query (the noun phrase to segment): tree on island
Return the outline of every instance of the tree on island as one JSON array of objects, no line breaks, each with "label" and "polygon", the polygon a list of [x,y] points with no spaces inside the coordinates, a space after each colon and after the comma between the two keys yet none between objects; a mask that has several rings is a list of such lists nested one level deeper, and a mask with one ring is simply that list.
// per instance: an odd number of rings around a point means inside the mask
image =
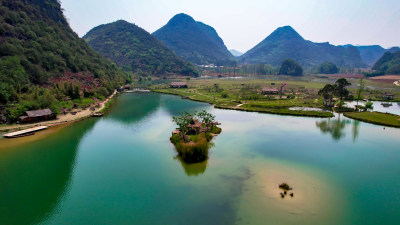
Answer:
[{"label": "tree on island", "polygon": [[183,136],[183,137],[186,141],[186,137],[185,135],[188,131],[188,126],[193,120],[193,115],[185,111],[181,115],[173,117],[173,122],[175,122],[178,126],[180,131]]},{"label": "tree on island", "polygon": [[304,75],[303,74],[303,69],[295,60],[291,59],[285,59],[281,64],[281,66],[279,71],[279,75],[300,76]]},{"label": "tree on island", "polygon": [[339,72],[339,71],[338,67],[334,64],[330,62],[324,62],[326,63],[322,63],[319,68],[319,73],[324,74],[335,74]]},{"label": "tree on island", "polygon": [[362,95],[364,91],[365,86],[365,82],[362,77],[359,82],[359,86],[357,90],[357,107],[358,105],[359,100],[362,98]]},{"label": "tree on island", "polygon": [[341,78],[337,80],[334,85],[330,84],[326,84],[323,89],[319,90],[318,94],[324,98],[324,100],[329,100],[329,102],[332,102],[333,100],[333,96],[335,96],[339,97],[340,100],[339,107],[341,107],[343,103],[343,99],[349,96],[350,92],[347,89],[347,87],[351,85],[345,78]]},{"label": "tree on island", "polygon": [[318,95],[322,96],[325,99],[323,100],[328,100],[329,104],[326,104],[326,106],[329,106],[330,104],[333,100],[333,96],[335,93],[336,89],[335,85],[330,84],[326,84],[328,85],[325,85],[323,89],[319,90]]},{"label": "tree on island", "polygon": [[202,110],[202,111],[197,114],[197,115],[201,121],[203,123],[207,126],[209,126],[211,123],[211,129],[213,126],[212,122],[214,122],[215,118],[215,116],[210,113],[209,114],[206,110]]},{"label": "tree on island", "polygon": [[349,82],[344,78],[340,78],[335,82],[336,90],[336,97],[337,95],[342,103],[343,98],[348,97],[350,92],[346,88],[352,84]]},{"label": "tree on island", "polygon": [[186,162],[192,163],[195,162],[200,162],[206,160],[208,157],[208,149],[213,145],[211,141],[215,135],[221,134],[221,128],[214,126],[214,122],[215,116],[204,110],[199,113],[192,113],[185,112],[178,116],[173,117],[173,121],[179,126],[179,130],[175,130],[172,134],[170,141],[174,144],[179,156]]}]

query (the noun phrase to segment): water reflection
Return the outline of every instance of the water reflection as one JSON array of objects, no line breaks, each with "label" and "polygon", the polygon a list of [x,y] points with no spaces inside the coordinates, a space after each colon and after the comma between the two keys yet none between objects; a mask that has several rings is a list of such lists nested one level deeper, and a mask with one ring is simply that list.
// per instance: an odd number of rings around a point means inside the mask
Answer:
[{"label": "water reflection", "polygon": [[337,141],[344,137],[345,137],[345,128],[347,124],[351,123],[351,121],[350,120],[342,119],[340,118],[340,114],[338,119],[330,119],[319,121],[316,122],[316,126],[319,128],[322,133],[331,135],[333,139]]},{"label": "water reflection", "polygon": [[360,130],[359,132],[360,121],[355,120],[343,119],[342,119],[340,114],[339,114],[337,119],[329,119],[321,121],[316,121],[316,125],[320,130],[322,133],[326,134],[330,134],[334,140],[338,141],[342,138],[345,137],[345,130],[346,126],[352,124],[352,139],[354,143],[357,139],[359,135]]},{"label": "water reflection", "polygon": [[207,160],[203,162],[197,163],[187,163],[182,160],[179,156],[176,156],[174,159],[179,161],[181,164],[187,176],[198,176],[204,173],[207,167]]},{"label": "water reflection", "polygon": [[53,214],[56,207],[68,189],[73,171],[78,148],[80,141],[94,126],[96,120],[87,120],[80,123],[74,124],[74,127],[68,127],[56,135],[48,138],[46,142],[35,142],[28,144],[24,150],[12,148],[3,150],[0,155],[0,224],[37,224],[44,220]]},{"label": "water reflection", "polygon": [[157,111],[160,106],[160,101],[161,95],[153,93],[126,93],[116,99],[116,104],[112,106],[112,112],[106,116],[107,118],[121,123],[126,125],[138,122],[152,114]]},{"label": "water reflection", "polygon": [[352,126],[352,133],[353,141],[354,143],[357,139],[359,135],[359,127],[360,121],[354,120],[353,119]]}]

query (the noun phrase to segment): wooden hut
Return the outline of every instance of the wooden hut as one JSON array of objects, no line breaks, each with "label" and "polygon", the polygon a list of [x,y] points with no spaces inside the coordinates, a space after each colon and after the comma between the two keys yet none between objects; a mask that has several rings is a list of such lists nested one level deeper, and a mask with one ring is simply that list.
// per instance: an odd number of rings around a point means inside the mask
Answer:
[{"label": "wooden hut", "polygon": [[335,103],[336,102],[332,99],[324,99],[323,102],[323,106],[328,107],[334,107]]},{"label": "wooden hut", "polygon": [[382,97],[384,98],[382,99],[389,100],[393,100],[394,99],[394,95],[390,92],[385,92]]},{"label": "wooden hut", "polygon": [[49,109],[47,108],[48,109],[43,109],[31,111],[26,111],[25,113],[26,115],[19,117],[19,120],[21,123],[36,122],[53,119],[56,117],[54,113]]},{"label": "wooden hut", "polygon": [[188,134],[197,134],[201,133],[203,127],[203,123],[202,123],[196,119],[194,118],[191,123],[187,126],[188,128]]},{"label": "wooden hut", "polygon": [[279,92],[279,90],[277,88],[265,87],[262,89],[262,94],[268,95],[273,94],[278,94]]},{"label": "wooden hut", "polygon": [[170,84],[170,88],[188,88],[187,83],[185,82],[173,82]]}]

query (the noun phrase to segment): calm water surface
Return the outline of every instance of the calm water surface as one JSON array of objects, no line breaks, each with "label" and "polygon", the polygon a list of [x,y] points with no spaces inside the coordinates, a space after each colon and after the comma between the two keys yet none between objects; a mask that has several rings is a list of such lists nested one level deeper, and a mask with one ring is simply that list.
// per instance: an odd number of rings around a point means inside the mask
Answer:
[{"label": "calm water surface", "polygon": [[[62,128],[50,129],[29,137],[11,140],[0,140],[0,224],[361,224],[400,224],[400,150],[399,146],[400,129],[382,127],[352,120],[340,116],[330,119],[319,119],[273,115],[214,109],[210,105],[186,100],[173,96],[151,93],[147,94],[127,94],[120,96],[108,115],[100,119],[90,119]],[[203,109],[211,111],[222,125],[223,132],[214,141],[209,160],[204,163],[188,165],[180,161],[169,141],[170,133],[175,127],[170,118],[184,111],[199,111]],[[294,187],[294,198],[280,199],[278,186],[283,181]]]}]

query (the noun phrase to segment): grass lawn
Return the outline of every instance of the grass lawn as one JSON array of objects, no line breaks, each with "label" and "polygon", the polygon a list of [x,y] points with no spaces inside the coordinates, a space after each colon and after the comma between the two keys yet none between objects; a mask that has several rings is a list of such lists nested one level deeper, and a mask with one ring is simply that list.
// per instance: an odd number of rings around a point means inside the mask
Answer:
[{"label": "grass lawn", "polygon": [[[321,83],[293,80],[282,80],[250,79],[198,79],[188,81],[189,88],[181,89],[172,89],[165,85],[156,85],[152,87],[153,91],[162,93],[178,95],[192,100],[205,102],[214,104],[216,108],[230,109],[278,114],[300,116],[325,117],[333,117],[332,113],[328,112],[293,110],[289,110],[290,107],[306,107],[323,108],[322,101],[317,94],[318,90],[325,85]],[[263,87],[270,87],[279,88],[282,83],[286,83],[284,90],[282,99],[279,98],[279,95],[262,95],[261,91]],[[291,96],[288,100],[287,96]]]},{"label": "grass lawn", "polygon": [[400,116],[392,114],[377,112],[347,112],[349,113],[344,113],[345,116],[354,119],[359,120],[370,123],[394,127],[400,127]]}]

